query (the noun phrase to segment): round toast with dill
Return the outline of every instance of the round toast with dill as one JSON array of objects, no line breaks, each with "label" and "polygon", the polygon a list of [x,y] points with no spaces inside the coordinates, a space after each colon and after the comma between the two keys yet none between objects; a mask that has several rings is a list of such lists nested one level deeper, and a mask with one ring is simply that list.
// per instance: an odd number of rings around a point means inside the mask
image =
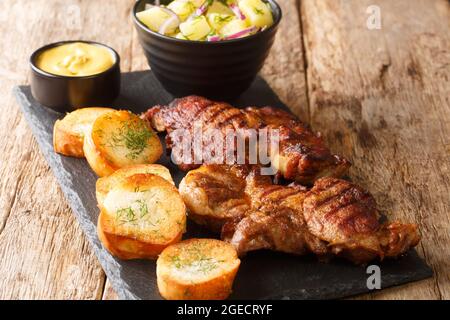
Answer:
[{"label": "round toast with dill", "polygon": [[116,171],[110,175],[97,179],[96,186],[96,196],[99,208],[101,208],[106,197],[109,191],[129,177],[136,174],[153,174],[159,176],[163,178],[172,184],[174,184],[172,177],[169,170],[165,167],[161,165],[157,164],[143,164],[139,165],[136,165],[123,168]]},{"label": "round toast with dill", "polygon": [[122,259],[154,259],[166,247],[181,240],[182,235],[185,231],[186,225],[186,208],[175,186],[163,178],[153,174],[135,174],[125,178],[108,192],[103,202],[98,222],[98,235],[105,248],[115,256]]},{"label": "round toast with dill", "polygon": [[84,156],[83,146],[85,133],[89,132],[95,120],[101,115],[115,110],[110,108],[94,107],[82,108],[69,113],[62,119],[55,121],[53,133],[53,144],[55,152],[68,156],[83,158]]},{"label": "round toast with dill", "polygon": [[167,247],[160,255],[157,261],[157,282],[160,294],[164,298],[170,300],[222,300],[227,298],[230,294],[232,289],[232,285],[240,264],[236,251],[233,246],[225,242],[214,239],[189,239]]},{"label": "round toast with dill", "polygon": [[96,119],[93,124],[90,132],[86,134],[83,148],[85,156],[90,166],[98,176],[106,176],[123,167],[139,164],[147,164],[156,162],[161,156],[163,148],[158,136],[151,128],[149,124],[131,112],[122,110],[103,114]]}]

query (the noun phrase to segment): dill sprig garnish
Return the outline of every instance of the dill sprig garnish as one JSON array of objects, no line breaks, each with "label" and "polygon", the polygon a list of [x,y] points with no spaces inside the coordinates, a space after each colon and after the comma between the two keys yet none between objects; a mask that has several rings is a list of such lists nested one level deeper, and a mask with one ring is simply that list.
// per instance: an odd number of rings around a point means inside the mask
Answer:
[{"label": "dill sprig garnish", "polygon": [[111,147],[125,147],[128,151],[126,157],[133,160],[137,158],[148,145],[148,140],[152,137],[153,133],[147,126],[145,122],[139,118],[135,118],[127,121],[122,121],[121,125],[116,131],[111,134],[109,145]]},{"label": "dill sprig garnish", "polygon": [[264,13],[264,11],[263,10],[258,8],[254,8],[254,12],[259,15],[263,15]]},{"label": "dill sprig garnish", "polygon": [[215,15],[217,16],[214,16],[214,21],[215,23],[220,25],[230,21],[234,18],[231,16],[226,15],[228,16]]},{"label": "dill sprig garnish", "polygon": [[135,223],[137,220],[142,218],[149,214],[149,210],[147,205],[145,201],[143,200],[138,200],[128,207],[121,208],[116,211],[116,213],[115,217],[118,222],[122,224],[127,223]]},{"label": "dill sprig garnish", "polygon": [[180,257],[180,255],[174,255],[169,258],[173,266],[178,269],[185,269],[192,268],[197,272],[204,273],[208,273],[214,270],[219,267],[221,263],[225,262],[225,260],[219,260],[208,256],[204,254],[201,247],[198,244],[196,245],[185,249],[187,252]]},{"label": "dill sprig garnish", "polygon": [[148,214],[149,212],[146,202],[143,200],[137,200],[138,206],[139,204],[140,218],[142,218]]},{"label": "dill sprig garnish", "polygon": [[186,260],[182,259],[178,256],[174,256],[170,257],[171,262],[175,268],[179,269],[190,268],[194,269],[196,271],[203,273],[208,273],[219,267],[220,263],[224,262],[224,260],[219,260],[209,257],[203,256],[196,257]]},{"label": "dill sprig garnish", "polygon": [[136,214],[134,211],[131,207],[122,208],[117,210],[116,213],[116,220],[117,220],[123,224],[124,223],[129,223],[137,221]]}]

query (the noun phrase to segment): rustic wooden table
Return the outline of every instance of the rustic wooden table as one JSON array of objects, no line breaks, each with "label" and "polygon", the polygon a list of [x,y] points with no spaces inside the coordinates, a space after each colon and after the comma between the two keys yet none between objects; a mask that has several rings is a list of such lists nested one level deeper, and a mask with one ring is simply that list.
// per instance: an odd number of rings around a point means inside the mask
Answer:
[{"label": "rustic wooden table", "polygon": [[[417,250],[433,268],[435,276],[431,279],[363,296],[367,299],[450,299],[450,6],[448,0],[279,0],[285,14],[276,41],[262,74],[286,104],[303,120],[322,133],[332,150],[352,160],[351,177],[374,194],[382,210],[397,218],[419,223],[423,238]],[[148,68],[130,18],[130,11],[134,1],[72,0],[2,0],[0,4],[0,102],[0,299],[112,299],[116,297],[77,223],[34,139],[11,93],[13,85],[28,83],[28,57],[34,49],[47,43],[67,39],[83,39],[100,41],[114,47],[122,56],[122,71],[140,70]],[[377,29],[377,8],[370,5],[377,5],[381,15],[381,29]]]}]

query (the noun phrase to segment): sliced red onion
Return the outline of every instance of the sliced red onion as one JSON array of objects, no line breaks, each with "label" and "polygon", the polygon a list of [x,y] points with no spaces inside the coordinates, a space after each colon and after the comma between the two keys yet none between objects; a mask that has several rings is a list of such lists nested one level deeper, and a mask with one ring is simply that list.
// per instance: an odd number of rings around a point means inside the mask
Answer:
[{"label": "sliced red onion", "polygon": [[230,8],[233,12],[239,19],[244,20],[246,19],[246,16],[242,13],[240,9],[235,3],[229,5]]},{"label": "sliced red onion", "polygon": [[200,16],[204,14],[207,10],[210,5],[212,4],[213,0],[207,0],[195,11],[195,15],[198,16]]},{"label": "sliced red onion", "polygon": [[259,28],[255,26],[251,26],[253,27],[250,27],[225,37],[224,40],[228,40],[240,38],[240,37],[249,35],[250,34],[259,30]]},{"label": "sliced red onion", "polygon": [[222,38],[218,35],[212,35],[214,36],[209,36],[207,37],[207,41],[214,42],[220,41],[221,39]]},{"label": "sliced red onion", "polygon": [[[152,8],[157,7],[164,11],[165,12],[171,16],[163,22],[158,31],[158,33],[165,35],[168,27],[169,27],[173,24],[175,28],[177,28],[181,22],[177,14],[168,8],[156,5],[148,4],[145,5],[145,10],[151,9]],[[159,1],[155,1],[155,3],[158,2],[159,4]]]}]

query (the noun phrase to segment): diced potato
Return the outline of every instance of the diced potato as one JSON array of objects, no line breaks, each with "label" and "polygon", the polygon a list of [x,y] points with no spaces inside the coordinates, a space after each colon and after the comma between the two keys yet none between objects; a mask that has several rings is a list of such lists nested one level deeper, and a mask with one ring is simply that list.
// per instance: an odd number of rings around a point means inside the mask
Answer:
[{"label": "diced potato", "polygon": [[[205,40],[208,41],[219,41],[221,39],[221,35],[217,32],[214,29],[212,32],[208,34]],[[214,39],[212,38],[216,38],[216,40],[211,40],[209,39]]]},{"label": "diced potato", "polygon": [[189,1],[186,1],[176,0],[172,2],[166,7],[176,13],[180,19],[180,21],[184,21],[194,12],[196,8],[193,2]]},{"label": "diced potato", "polygon": [[233,16],[231,15],[215,13],[212,13],[208,15],[208,21],[211,27],[218,32],[219,32],[224,25],[233,20]]},{"label": "diced potato", "polygon": [[221,34],[224,36],[228,36],[236,33],[248,28],[249,26],[246,20],[242,20],[235,18],[232,19],[232,20],[224,25],[221,30]]},{"label": "diced potato", "polygon": [[[149,28],[153,31],[158,32],[161,26],[165,21],[171,17],[171,15],[163,9],[158,7],[153,7],[149,9],[141,12],[136,13],[137,18]],[[167,34],[175,31],[175,28],[174,30],[167,30]]]},{"label": "diced potato", "polygon": [[268,6],[264,2],[260,0],[241,0],[238,4],[240,9],[247,19],[250,25],[260,27],[269,26],[273,24],[273,18],[272,13]]},{"label": "diced potato", "polygon": [[213,13],[228,15],[233,15],[233,12],[229,7],[218,1],[214,1],[212,5],[208,8],[207,15],[207,16]]},{"label": "diced potato", "polygon": [[180,24],[180,30],[185,37],[190,40],[199,40],[207,36],[211,32],[211,28],[207,21],[206,16],[199,16],[184,22]]},{"label": "diced potato", "polygon": [[189,40],[180,32],[178,33],[174,36],[176,39],[187,40]]}]

